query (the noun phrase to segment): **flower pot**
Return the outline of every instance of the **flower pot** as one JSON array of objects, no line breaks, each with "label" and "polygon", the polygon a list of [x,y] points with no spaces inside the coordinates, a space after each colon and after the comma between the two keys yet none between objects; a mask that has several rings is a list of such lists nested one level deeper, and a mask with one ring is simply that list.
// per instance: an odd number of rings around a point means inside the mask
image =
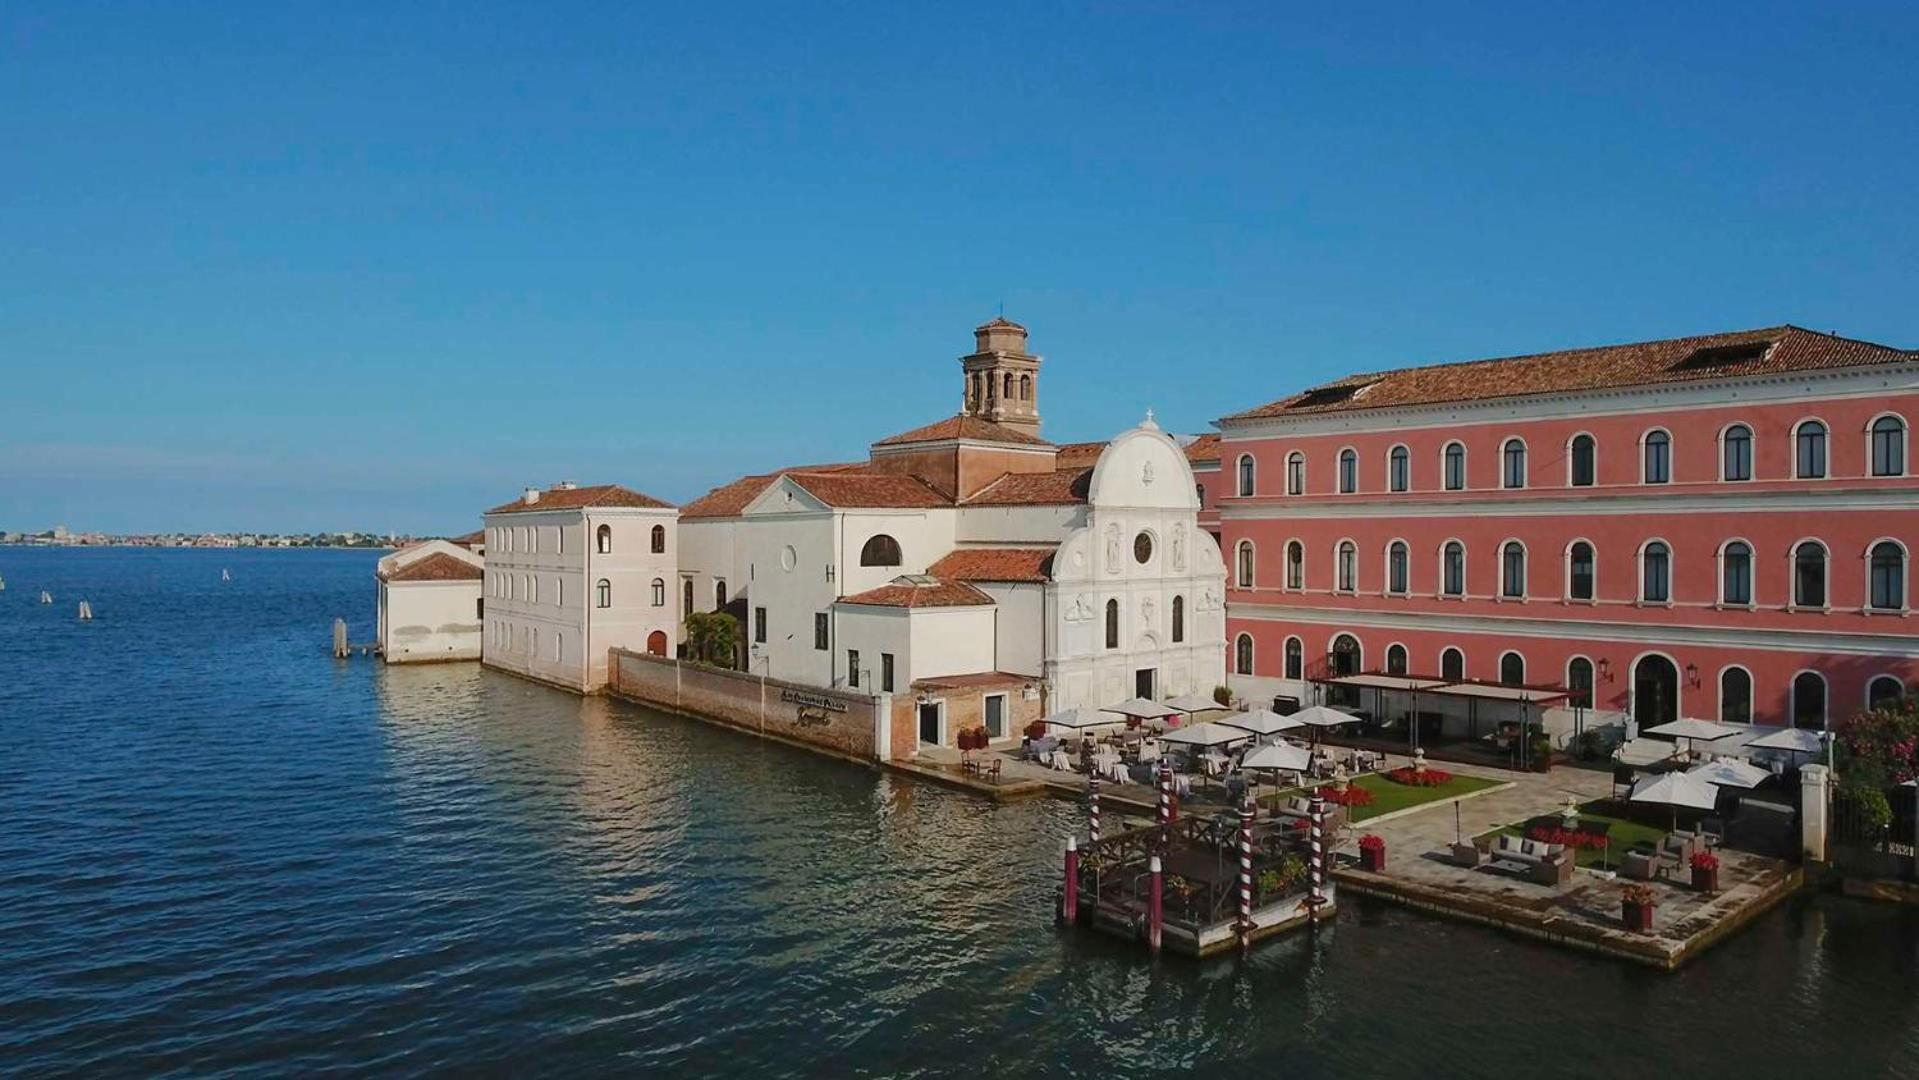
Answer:
[{"label": "flower pot", "polygon": [[1652,903],[1638,904],[1622,900],[1622,916],[1627,928],[1637,932],[1650,932],[1652,928],[1656,904]]},{"label": "flower pot", "polygon": [[1371,873],[1383,873],[1386,860],[1386,853],[1383,847],[1377,848],[1361,848],[1360,853],[1361,868],[1365,871]]},{"label": "flower pot", "polygon": [[1719,891],[1719,870],[1716,866],[1712,868],[1692,867],[1692,883],[1695,890],[1708,893],[1715,893]]}]

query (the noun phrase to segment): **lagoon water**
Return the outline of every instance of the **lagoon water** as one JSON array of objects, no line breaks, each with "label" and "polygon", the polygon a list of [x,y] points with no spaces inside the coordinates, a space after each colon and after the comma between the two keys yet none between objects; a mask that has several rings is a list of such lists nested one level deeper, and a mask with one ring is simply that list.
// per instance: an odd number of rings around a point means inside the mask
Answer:
[{"label": "lagoon water", "polygon": [[1056,800],[1001,807],[618,703],[576,698],[462,664],[405,669],[327,657],[330,619],[348,615],[356,642],[371,637],[374,553],[0,549],[0,1073],[6,1075],[166,1075],[338,1073],[693,1076],[1127,1075],[1228,1069],[1266,1076],[1692,1076],[1919,1075],[1919,914],[1823,896],[1798,899],[1677,975],[1661,975],[1363,901],[1350,901],[1330,931],[1266,943],[1245,960],[1153,962],[1130,948],[1056,930],[1046,916],[1061,839],[1077,814]]}]

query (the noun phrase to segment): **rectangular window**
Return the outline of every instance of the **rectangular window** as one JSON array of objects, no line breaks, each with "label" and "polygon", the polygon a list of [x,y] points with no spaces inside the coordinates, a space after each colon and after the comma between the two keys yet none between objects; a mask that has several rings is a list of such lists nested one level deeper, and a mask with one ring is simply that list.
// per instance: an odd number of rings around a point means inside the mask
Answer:
[{"label": "rectangular window", "polygon": [[847,663],[848,667],[847,682],[850,687],[857,689],[860,685],[860,655],[858,650],[849,649],[847,653]]},{"label": "rectangular window", "polygon": [[984,725],[990,738],[1004,738],[1006,734],[1006,694],[995,694],[984,697]]},{"label": "rectangular window", "polygon": [[823,651],[829,649],[829,618],[827,613],[822,612],[815,614],[814,630],[815,634],[815,649]]},{"label": "rectangular window", "polygon": [[767,644],[767,628],[768,616],[766,607],[754,607],[754,641],[758,644]]},{"label": "rectangular window", "polygon": [[483,620],[484,614],[484,598],[478,598],[476,601],[476,620]]},{"label": "rectangular window", "polygon": [[882,692],[890,693],[894,691],[894,655],[890,653],[881,653],[881,688]]}]

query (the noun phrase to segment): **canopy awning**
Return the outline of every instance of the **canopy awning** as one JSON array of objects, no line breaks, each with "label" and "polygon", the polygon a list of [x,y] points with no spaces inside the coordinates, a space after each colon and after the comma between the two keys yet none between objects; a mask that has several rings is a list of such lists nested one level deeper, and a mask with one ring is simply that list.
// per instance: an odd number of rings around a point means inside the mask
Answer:
[{"label": "canopy awning", "polygon": [[1438,695],[1486,701],[1501,701],[1534,705],[1546,705],[1571,699],[1571,688],[1551,684],[1517,685],[1464,679],[1450,680],[1438,677],[1401,675],[1374,672],[1350,675],[1317,677],[1308,680],[1319,685],[1352,687],[1356,689],[1386,690]]}]

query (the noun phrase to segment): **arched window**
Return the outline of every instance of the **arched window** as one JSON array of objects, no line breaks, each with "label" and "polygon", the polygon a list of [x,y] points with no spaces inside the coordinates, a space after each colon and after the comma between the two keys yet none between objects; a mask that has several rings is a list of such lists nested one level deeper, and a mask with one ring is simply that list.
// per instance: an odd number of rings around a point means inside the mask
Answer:
[{"label": "arched window", "polygon": [[1403,645],[1395,643],[1388,647],[1386,654],[1386,669],[1389,674],[1403,675],[1407,673],[1408,667],[1407,651]]},{"label": "arched window", "polygon": [[1826,685],[1822,676],[1815,672],[1808,671],[1797,674],[1792,685],[1793,725],[1799,728],[1823,729],[1826,724]]},{"label": "arched window", "polygon": [[1868,685],[1867,698],[1867,709],[1877,709],[1896,705],[1905,697],[1905,689],[1900,680],[1892,676],[1882,675],[1873,678]]},{"label": "arched window", "polygon": [[1570,599],[1591,601],[1595,596],[1595,559],[1593,545],[1584,541],[1576,541],[1570,547],[1568,554],[1568,595]]},{"label": "arched window", "polygon": [[1569,478],[1571,486],[1593,486],[1596,478],[1596,444],[1594,438],[1588,434],[1582,433],[1574,436],[1570,445],[1570,474]]},{"label": "arched window", "polygon": [[1388,545],[1388,563],[1387,570],[1388,592],[1394,595],[1404,595],[1408,592],[1409,562],[1409,547],[1404,541],[1395,540]]},{"label": "arched window", "polygon": [[1569,662],[1567,672],[1567,685],[1569,692],[1569,704],[1576,707],[1589,708],[1593,705],[1594,672],[1592,662],[1584,657],[1574,657]]},{"label": "arched window", "polygon": [[682,619],[695,612],[694,583],[691,577],[683,580],[683,593],[682,598],[683,606]]},{"label": "arched window", "polygon": [[1744,424],[1734,424],[1727,428],[1722,437],[1722,479],[1728,481],[1746,481],[1752,479],[1752,430]]},{"label": "arched window", "polygon": [[728,599],[726,582],[722,579],[716,579],[714,589],[716,610],[725,609]]},{"label": "arched window", "polygon": [[1442,550],[1442,591],[1444,595],[1457,597],[1464,596],[1465,550],[1461,542],[1455,540],[1446,542]]},{"label": "arched window", "polygon": [[1869,595],[1871,608],[1881,610],[1901,611],[1905,605],[1904,564],[1904,551],[1896,542],[1880,541],[1871,548],[1869,563]]},{"label": "arched window", "polygon": [[1525,661],[1522,655],[1515,651],[1509,651],[1500,656],[1500,682],[1510,686],[1518,686],[1525,684]]},{"label": "arched window", "polygon": [[1203,507],[1205,504],[1205,498],[1206,490],[1204,484],[1196,484],[1195,487],[1197,503]]},{"label": "arched window", "polygon": [[1795,606],[1821,608],[1826,605],[1826,586],[1827,552],[1823,545],[1815,541],[1803,541],[1793,551],[1793,602]]},{"label": "arched window", "polygon": [[1362,651],[1358,640],[1350,634],[1340,634],[1334,640],[1331,647],[1331,672],[1334,677],[1341,677],[1359,674],[1362,669]]},{"label": "arched window", "polygon": [[1010,400],[1014,398],[1014,377],[1012,373],[1008,372],[1003,375],[1002,380],[1002,400]]},{"label": "arched window", "polygon": [[1671,468],[1671,456],[1670,435],[1662,430],[1653,430],[1644,437],[1643,452],[1642,479],[1645,484],[1664,484],[1670,482]]},{"label": "arched window", "polygon": [[1255,482],[1255,464],[1253,456],[1249,454],[1242,454],[1237,461],[1238,496],[1243,497],[1249,497],[1254,494]]},{"label": "arched window", "polygon": [[1338,489],[1340,493],[1354,493],[1357,489],[1357,454],[1353,449],[1348,448],[1341,451],[1338,458]]},{"label": "arched window", "polygon": [[1241,675],[1254,675],[1254,650],[1252,637],[1248,634],[1242,633],[1235,639],[1235,673]]},{"label": "arched window", "polygon": [[1032,377],[1029,375],[1021,375],[1019,379],[1019,396],[1022,401],[1031,401],[1033,396],[1032,383]]},{"label": "arched window", "polygon": [[[564,526],[555,527],[555,554],[565,554],[565,542],[566,530]],[[559,640],[556,637],[556,648]]]},{"label": "arched window", "polygon": [[1827,429],[1821,421],[1809,420],[1799,424],[1795,434],[1795,477],[1800,478],[1824,478],[1827,473]]},{"label": "arched window", "polygon": [[1119,623],[1119,606],[1116,599],[1109,599],[1105,606],[1105,649],[1117,649],[1119,645],[1120,628]]},{"label": "arched window", "polygon": [[596,586],[596,604],[598,608],[605,609],[611,607],[611,588],[610,581],[606,579],[600,579]]},{"label": "arched window", "polygon": [[1389,451],[1389,487],[1392,492],[1405,492],[1409,490],[1410,473],[1409,451],[1404,445],[1396,445]]},{"label": "arched window", "polygon": [[1641,600],[1650,603],[1665,603],[1671,600],[1671,559],[1669,547],[1662,541],[1650,541],[1642,549],[1642,579]]},{"label": "arched window", "polygon": [[1287,494],[1296,496],[1304,494],[1306,465],[1304,453],[1296,451],[1288,455],[1287,462]]},{"label": "arched window", "polygon": [[1517,541],[1510,541],[1502,548],[1502,594],[1508,598],[1523,598],[1526,594],[1526,560],[1524,546]]},{"label": "arched window", "polygon": [[1752,604],[1752,549],[1746,542],[1736,540],[1725,544],[1721,557],[1721,602],[1728,605],[1745,606]]},{"label": "arched window", "polygon": [[1255,564],[1253,543],[1249,540],[1242,540],[1237,546],[1236,552],[1237,586],[1241,588],[1254,588],[1254,570]]},{"label": "arched window", "polygon": [[1517,437],[1506,440],[1502,448],[1502,486],[1508,489],[1525,488],[1527,479],[1526,448],[1524,442]]},{"label": "arched window", "polygon": [[1457,681],[1464,678],[1464,660],[1463,653],[1459,648],[1449,647],[1442,651],[1441,658],[1441,675],[1444,679]]},{"label": "arched window", "polygon": [[1286,587],[1295,590],[1303,590],[1303,543],[1297,539],[1288,542],[1286,549],[1286,569],[1285,573]]},{"label": "arched window", "polygon": [[1175,595],[1172,600],[1171,615],[1171,639],[1173,643],[1180,643],[1184,641],[1185,635],[1185,619],[1184,600],[1183,596]]},{"label": "arched window", "polygon": [[1349,593],[1356,591],[1357,548],[1354,542],[1349,540],[1340,542],[1337,549],[1337,586],[1340,591]]},{"label": "arched window", "polygon": [[1720,678],[1720,722],[1745,724],[1751,722],[1752,704],[1752,685],[1750,673],[1744,668],[1733,666],[1722,670]]},{"label": "arched window", "polygon": [[1445,490],[1453,491],[1464,490],[1466,486],[1466,452],[1462,443],[1450,442],[1444,447],[1442,463],[1443,483]]},{"label": "arched window", "polygon": [[666,531],[663,525],[656,524],[651,528],[650,537],[650,552],[654,554],[664,554],[666,550]]},{"label": "arched window", "polygon": [[596,531],[596,547],[599,554],[610,554],[612,550],[612,532],[609,524],[600,524]]},{"label": "arched window", "polygon": [[1290,637],[1286,639],[1284,650],[1284,677],[1290,679],[1301,679],[1303,670],[1303,643],[1299,637]]},{"label": "arched window", "polygon": [[900,544],[888,534],[876,534],[863,543],[860,555],[860,565],[864,567],[897,567],[903,562]]},{"label": "arched window", "polygon": [[1871,424],[1871,470],[1873,476],[1901,476],[1905,474],[1905,426],[1899,418],[1894,416],[1881,416]]},{"label": "arched window", "polygon": [[666,603],[666,586],[664,580],[660,578],[654,578],[651,583],[651,602],[654,607],[663,607]]}]

